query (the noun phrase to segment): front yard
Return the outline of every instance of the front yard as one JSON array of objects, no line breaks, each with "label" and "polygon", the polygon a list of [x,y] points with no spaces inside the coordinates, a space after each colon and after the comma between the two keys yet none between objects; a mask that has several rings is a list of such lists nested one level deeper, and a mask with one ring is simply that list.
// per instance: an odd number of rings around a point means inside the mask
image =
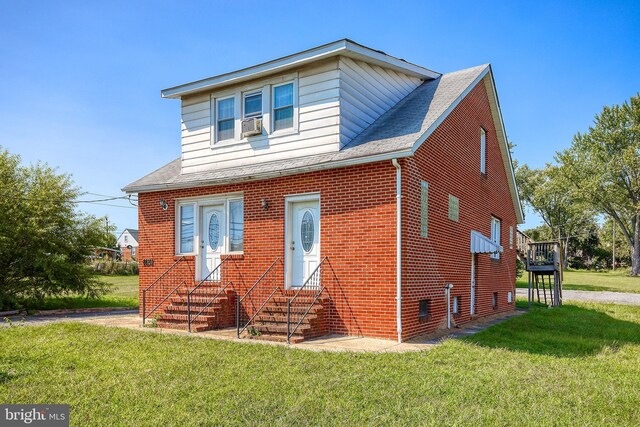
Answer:
[{"label": "front yard", "polygon": [[25,304],[30,311],[35,310],[70,309],[102,307],[121,307],[138,308],[138,275],[118,275],[106,276],[98,276],[98,278],[109,285],[109,292],[98,298],[87,298],[83,296],[76,295],[52,297],[48,297],[41,301],[27,301]]},{"label": "front yard", "polygon": [[266,345],[242,344],[71,323],[0,329],[0,403],[70,403],[72,425],[513,425],[640,425],[640,307],[585,304],[567,304],[560,309],[533,308],[531,312],[497,325],[466,340],[450,340],[430,351],[419,353],[387,354],[317,353]]}]

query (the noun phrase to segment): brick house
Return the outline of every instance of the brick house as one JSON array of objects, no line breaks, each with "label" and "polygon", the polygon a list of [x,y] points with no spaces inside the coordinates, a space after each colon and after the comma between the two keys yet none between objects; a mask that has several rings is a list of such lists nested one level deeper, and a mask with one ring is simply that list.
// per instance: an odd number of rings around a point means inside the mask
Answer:
[{"label": "brick house", "polygon": [[196,330],[235,326],[240,337],[298,340],[329,333],[403,340],[496,313],[514,310],[515,268],[514,229],[523,219],[496,90],[490,64],[441,74],[345,39],[252,67],[167,89],[161,96],[182,101],[182,156],[123,188],[128,194],[137,193],[139,201],[141,316],[157,318],[159,326]]},{"label": "brick house", "polygon": [[123,231],[117,239],[115,244],[120,248],[122,260],[125,261],[133,261],[137,260],[137,249],[139,245],[138,240],[138,230],[126,228]]}]

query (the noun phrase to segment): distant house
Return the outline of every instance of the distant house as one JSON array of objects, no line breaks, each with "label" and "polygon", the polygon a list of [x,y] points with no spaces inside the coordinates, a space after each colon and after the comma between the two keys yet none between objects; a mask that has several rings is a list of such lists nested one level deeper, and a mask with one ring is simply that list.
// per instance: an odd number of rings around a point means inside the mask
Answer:
[{"label": "distant house", "polygon": [[167,89],[161,96],[181,101],[181,156],[123,188],[126,193],[138,194],[140,231],[145,240],[140,249],[140,280],[141,314],[159,316],[158,326],[199,330],[235,326],[240,337],[293,341],[333,333],[403,340],[487,316],[515,310],[515,228],[523,219],[510,153],[491,66],[487,64],[442,74],[345,39],[258,65]]},{"label": "distant house", "polygon": [[122,257],[122,261],[129,261],[137,259],[137,249],[139,245],[138,240],[138,229],[130,229],[126,228],[121,234],[118,238],[116,245],[121,249]]}]

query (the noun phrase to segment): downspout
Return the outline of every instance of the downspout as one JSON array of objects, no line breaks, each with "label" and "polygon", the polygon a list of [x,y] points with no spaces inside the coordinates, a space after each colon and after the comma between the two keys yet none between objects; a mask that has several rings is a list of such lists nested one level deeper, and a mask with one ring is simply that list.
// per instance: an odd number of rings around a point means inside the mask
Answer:
[{"label": "downspout", "polygon": [[392,163],[396,170],[396,311],[397,325],[398,343],[402,343],[402,249],[401,245],[402,241],[402,228],[401,205],[402,196],[401,175],[401,167],[397,159],[393,158]]}]

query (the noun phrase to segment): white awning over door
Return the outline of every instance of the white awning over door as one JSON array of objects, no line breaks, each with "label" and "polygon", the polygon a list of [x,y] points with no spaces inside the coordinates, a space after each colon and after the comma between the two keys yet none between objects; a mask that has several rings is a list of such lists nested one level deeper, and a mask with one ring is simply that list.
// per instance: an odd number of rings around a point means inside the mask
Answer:
[{"label": "white awning over door", "polygon": [[470,245],[470,253],[503,253],[503,247],[480,233],[472,230],[471,232]]}]

